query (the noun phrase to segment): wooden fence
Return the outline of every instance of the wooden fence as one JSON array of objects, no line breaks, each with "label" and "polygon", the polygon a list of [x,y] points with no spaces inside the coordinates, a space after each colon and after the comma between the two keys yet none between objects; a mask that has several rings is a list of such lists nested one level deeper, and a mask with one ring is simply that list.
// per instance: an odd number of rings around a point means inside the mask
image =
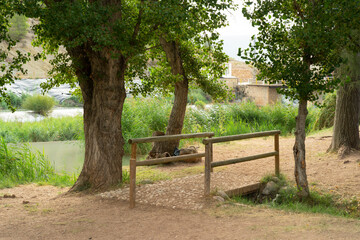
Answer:
[{"label": "wooden fence", "polygon": [[[244,162],[268,157],[275,156],[275,174],[279,175],[280,171],[279,162],[279,137],[280,131],[274,130],[275,131],[270,131],[254,133],[237,135],[204,139],[202,140],[205,145],[205,185],[204,192],[205,196],[210,196],[210,180],[211,176],[212,168],[226,165]],[[226,142],[246,139],[260,137],[265,137],[267,136],[274,136],[274,151],[266,153],[245,157],[227,160],[223,161],[213,162],[213,144],[216,143]]]},{"label": "wooden fence", "polygon": [[169,135],[150,137],[145,138],[129,139],[129,144],[131,144],[131,148],[130,171],[130,208],[135,208],[136,188],[136,166],[145,166],[161,164],[170,162],[174,162],[182,160],[203,157],[205,156],[205,153],[200,153],[190,154],[178,156],[159,158],[149,160],[141,161],[136,162],[136,152],[138,143],[144,143],[165,141],[169,141],[185,139],[196,138],[211,138],[215,133],[198,133],[194,134],[189,134]]}]

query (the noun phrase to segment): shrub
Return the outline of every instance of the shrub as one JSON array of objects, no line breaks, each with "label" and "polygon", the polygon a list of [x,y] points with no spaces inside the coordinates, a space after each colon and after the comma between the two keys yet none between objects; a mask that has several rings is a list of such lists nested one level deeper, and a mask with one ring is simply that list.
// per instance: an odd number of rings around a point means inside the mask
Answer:
[{"label": "shrub", "polygon": [[9,30],[9,34],[11,38],[12,39],[18,41],[19,41],[24,38],[27,32],[27,30],[29,27],[29,25],[27,23],[27,19],[25,16],[21,15],[15,15],[10,21],[11,26]]},{"label": "shrub", "polygon": [[205,104],[206,106],[205,102],[204,102],[200,100],[199,100],[195,102],[195,106],[200,109],[205,109]]},{"label": "shrub", "polygon": [[189,90],[188,99],[188,103],[190,104],[194,104],[198,101],[202,101],[206,103],[210,103],[212,100],[210,96],[205,93],[200,89],[191,89]]},{"label": "shrub", "polygon": [[[12,106],[12,107],[16,108],[20,108],[25,100],[29,95],[24,93],[19,96],[12,92],[9,92],[8,95],[10,98],[10,102]],[[8,109],[8,106],[5,101],[1,101],[1,108],[4,109]]]},{"label": "shrub", "polygon": [[26,99],[23,104],[23,108],[26,109],[31,110],[35,112],[44,116],[47,116],[51,111],[55,104],[55,103],[54,99],[48,96],[40,95],[34,95],[27,98]]},{"label": "shrub", "polygon": [[314,130],[320,130],[324,128],[328,128],[333,126],[334,122],[336,105],[336,93],[332,93],[325,96],[323,107],[320,110],[316,117],[316,119],[314,125]]}]

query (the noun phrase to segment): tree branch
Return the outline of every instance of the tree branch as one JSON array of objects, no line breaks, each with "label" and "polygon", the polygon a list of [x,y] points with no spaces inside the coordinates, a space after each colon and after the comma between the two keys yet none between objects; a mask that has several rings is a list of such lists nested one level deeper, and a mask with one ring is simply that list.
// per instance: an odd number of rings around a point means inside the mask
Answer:
[{"label": "tree branch", "polygon": [[[139,13],[136,25],[135,26],[131,41],[131,44],[134,45],[137,35],[138,36],[140,28],[142,17],[143,11],[144,11],[142,7],[139,12]],[[145,4],[144,3],[144,0],[141,0],[141,5]]]}]

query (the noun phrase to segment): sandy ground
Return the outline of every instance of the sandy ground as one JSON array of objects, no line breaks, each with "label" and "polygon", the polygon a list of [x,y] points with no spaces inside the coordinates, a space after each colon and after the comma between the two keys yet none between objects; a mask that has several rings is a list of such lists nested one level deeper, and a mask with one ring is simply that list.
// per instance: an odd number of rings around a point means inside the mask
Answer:
[{"label": "sandy ground", "polygon": [[[0,196],[7,194],[14,194],[15,198],[0,197],[0,239],[360,239],[360,221],[356,220],[317,214],[291,213],[272,209],[262,206],[251,207],[232,203],[220,203],[213,199],[203,197],[203,173],[171,180],[142,185],[137,188],[137,204],[135,209],[129,210],[128,192],[126,188],[95,195],[61,194],[68,190],[49,186],[38,186],[34,184],[8,189],[0,190]],[[329,132],[308,137],[306,144],[307,148],[307,165],[309,182],[312,188],[334,192],[347,198],[353,196],[360,198],[359,178],[360,174],[360,153],[355,152],[346,159],[338,160],[336,155],[325,153],[330,143]],[[212,175],[212,191],[229,189],[258,181],[263,175],[274,171],[274,162],[272,158],[234,165],[215,171]],[[272,151],[273,147],[273,138],[260,138],[224,144],[217,144],[214,148],[214,157],[215,161]],[[280,138],[280,166],[283,173],[292,179],[294,165],[292,155],[293,138]],[[174,171],[174,169],[184,169],[194,165],[178,164],[173,166],[161,167],[161,171]]]}]

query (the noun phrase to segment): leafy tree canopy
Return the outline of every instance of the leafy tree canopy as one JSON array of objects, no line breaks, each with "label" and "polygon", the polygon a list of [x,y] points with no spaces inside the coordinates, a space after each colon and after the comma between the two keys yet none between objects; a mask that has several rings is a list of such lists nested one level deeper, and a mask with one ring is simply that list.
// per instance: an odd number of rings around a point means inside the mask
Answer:
[{"label": "leafy tree canopy", "polygon": [[349,43],[349,47],[354,45],[348,42],[352,35],[351,28],[359,18],[359,1],[311,0],[259,0],[255,1],[247,1],[243,11],[245,15],[259,31],[258,35],[251,37],[253,41],[248,49],[244,50],[239,49],[239,55],[251,62],[260,70],[259,78],[270,83],[282,82],[287,88],[280,89],[281,93],[294,99],[302,100],[316,100],[319,94],[332,91],[338,84],[339,80],[335,78],[328,78],[344,59],[341,58],[340,52],[342,47]]},{"label": "leafy tree canopy", "polygon": [[[179,76],[171,76],[170,68],[160,47],[159,36],[163,36],[168,40],[176,41],[181,47],[187,74],[196,85],[201,87],[208,93],[221,98],[225,97],[226,93],[224,86],[217,81],[224,70],[223,63],[227,61],[227,56],[222,53],[222,44],[214,30],[227,24],[224,10],[233,7],[233,0],[212,1],[194,0],[145,1],[147,0],[114,1],[116,7],[110,7],[99,1],[72,1],[68,0],[58,1],[50,1],[28,0],[17,5],[20,12],[26,12],[27,16],[40,18],[40,23],[34,27],[37,37],[35,44],[43,46],[45,52],[37,58],[44,58],[46,54],[52,54],[56,56],[51,62],[54,67],[50,73],[53,77],[42,86],[47,89],[65,82],[76,83],[75,73],[79,63],[75,61],[64,51],[59,51],[59,46],[63,46],[67,49],[73,49],[80,46],[86,46],[95,51],[107,48],[112,54],[115,59],[121,56],[127,60],[128,66],[125,78],[133,89],[133,93],[139,93],[146,94],[154,90],[156,86],[166,91],[172,91],[171,83],[177,80]],[[144,80],[141,88],[131,81],[137,76]],[[149,69],[149,59],[153,59],[157,64]]]}]

